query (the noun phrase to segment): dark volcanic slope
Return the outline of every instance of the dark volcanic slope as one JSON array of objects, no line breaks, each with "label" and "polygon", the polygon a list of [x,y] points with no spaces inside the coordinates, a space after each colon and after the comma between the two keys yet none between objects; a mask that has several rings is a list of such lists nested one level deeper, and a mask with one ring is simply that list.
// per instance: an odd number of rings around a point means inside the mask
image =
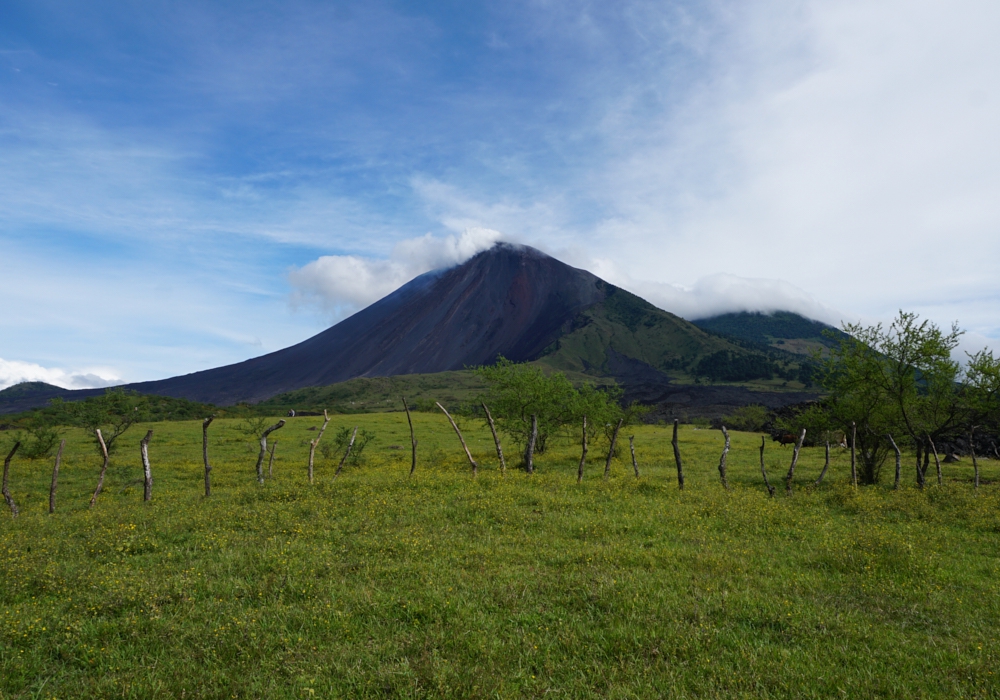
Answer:
[{"label": "dark volcanic slope", "polygon": [[499,354],[517,361],[532,359],[557,338],[563,323],[604,298],[608,286],[592,274],[571,267],[532,248],[500,244],[449,270],[422,275],[381,300],[323,332],[295,346],[233,365],[158,381],[135,384],[128,387],[144,393],[180,397],[222,405],[245,401],[255,402],[297,388],[326,385],[360,376],[385,376],[446,371],[494,361]]}]

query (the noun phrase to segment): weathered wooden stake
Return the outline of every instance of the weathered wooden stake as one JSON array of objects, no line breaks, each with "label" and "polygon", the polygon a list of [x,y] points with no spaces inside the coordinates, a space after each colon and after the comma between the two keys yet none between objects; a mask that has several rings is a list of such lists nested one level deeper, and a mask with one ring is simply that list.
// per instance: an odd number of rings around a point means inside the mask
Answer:
[{"label": "weathered wooden stake", "polygon": [[794,448],[792,461],[788,472],[786,476],[786,495],[791,496],[793,491],[792,486],[792,482],[799,455],[806,433],[806,429],[803,428]]},{"label": "weathered wooden stake", "polygon": [[13,518],[18,517],[19,512],[15,502],[10,493],[9,488],[9,471],[11,461],[21,444],[20,441],[17,441],[5,459],[2,480],[2,489],[0,489],[9,508],[10,508]]},{"label": "weathered wooden stake", "polygon": [[770,497],[774,498],[775,491],[774,487],[769,482],[766,472],[764,455],[766,438],[762,436],[762,440],[760,448],[760,465],[764,483]]},{"label": "weathered wooden stake", "polygon": [[103,457],[103,464],[101,469],[97,486],[90,502],[89,507],[93,507],[102,489],[106,470],[109,462],[109,457],[107,448],[100,430],[96,428],[95,433],[102,451]]},{"label": "weathered wooden stake", "polygon": [[488,408],[484,402],[482,402],[486,417],[494,439],[500,465],[501,475],[505,474],[506,466],[501,444],[498,434],[496,430],[494,421]]},{"label": "weathered wooden stake", "polygon": [[679,449],[678,436],[679,419],[675,418],[674,422],[673,431],[672,446],[676,464],[679,489],[683,491],[684,485],[684,481],[681,456]]},{"label": "weathered wooden stake", "polygon": [[609,447],[609,450],[607,455],[604,476],[605,480],[609,478],[611,463],[613,456],[618,435],[624,419],[620,418],[613,432]]},{"label": "weathered wooden stake", "polygon": [[722,484],[726,490],[729,490],[727,478],[727,458],[730,447],[730,436],[724,424],[721,429],[725,439],[724,448],[720,458],[719,468],[720,477]]},{"label": "weathered wooden stake", "polygon": [[472,468],[475,476],[478,472],[478,465],[473,458],[469,449],[456,423],[448,412],[439,402],[435,402],[438,407],[442,410],[448,419],[458,436]]},{"label": "weathered wooden stake", "polygon": [[856,452],[856,424],[853,420],[851,423],[851,442],[850,446],[851,464],[851,478],[852,486],[856,488],[857,486]]},{"label": "weathered wooden stake", "polygon": [[817,479],[814,483],[814,486],[818,486],[822,481],[825,476],[830,465],[830,444],[828,439],[825,444],[825,459],[824,466],[821,473]]},{"label": "weathered wooden stake", "polygon": [[640,476],[639,470],[635,454],[634,443],[634,436],[629,436],[629,442],[632,461],[635,477],[638,479]]},{"label": "weathered wooden stake", "polygon": [[340,474],[352,450],[358,430],[358,426],[355,426],[350,439],[347,449],[338,466],[333,477],[336,478]]},{"label": "weathered wooden stake", "polygon": [[279,422],[269,427],[261,434],[260,441],[260,450],[256,466],[256,473],[259,484],[263,484],[265,479],[263,466],[265,457],[268,453],[267,444],[267,438],[272,432],[281,428],[285,425],[286,421],[282,418]]},{"label": "weathered wooden stake", "polygon": [[412,422],[410,411],[405,400],[405,397],[401,397],[408,421],[411,436],[412,456],[410,475],[412,476],[415,470],[417,458],[417,443]]},{"label": "weathered wooden stake", "polygon": [[308,461],[308,480],[310,484],[314,484],[314,456],[316,448],[317,447],[330,420],[326,409],[323,410],[324,422],[316,438],[310,442],[310,449]]},{"label": "weathered wooden stake", "polygon": [[974,468],[974,485],[975,489],[978,489],[980,484],[980,477],[977,457],[974,444],[974,433],[975,427],[970,429],[969,436],[969,446]]},{"label": "weathered wooden stake", "polygon": [[525,451],[524,460],[526,472],[529,474],[533,474],[534,469],[533,462],[533,457],[537,436],[537,414],[532,414],[532,430],[530,435],[528,444]]},{"label": "weathered wooden stake", "polygon": [[140,451],[143,468],[144,478],[144,501],[151,501],[152,482],[151,467],[148,455],[148,446],[154,431],[150,429],[140,443]]},{"label": "weathered wooden stake", "polygon": [[921,464],[924,454],[923,449],[924,445],[922,440],[916,438],[915,442],[916,456],[916,481],[919,488],[923,490],[924,484],[923,474]]},{"label": "weathered wooden stake", "polygon": [[894,489],[898,489],[900,484],[901,472],[901,453],[891,434],[887,436],[895,452],[895,468]]},{"label": "weathered wooden stake", "polygon": [[215,417],[208,417],[203,420],[203,451],[204,473],[205,497],[209,497],[211,493],[210,473],[212,469],[208,456],[208,429]]},{"label": "weathered wooden stake", "polygon": [[923,450],[923,463],[919,470],[920,484],[920,488],[923,489],[926,485],[926,473],[929,467],[930,455],[930,446],[925,444]]},{"label": "weathered wooden stake", "polygon": [[49,513],[51,514],[55,512],[56,493],[59,469],[66,441],[63,439],[60,444],[60,446],[56,456],[52,476],[49,498]]},{"label": "weathered wooden stake", "polygon": [[934,456],[935,462],[936,463],[937,479],[940,487],[943,483],[943,479],[941,467],[941,462],[934,442],[928,433],[927,438]]},{"label": "weathered wooden stake", "polygon": [[270,450],[270,454],[268,466],[268,478],[273,478],[273,470],[274,456],[278,439],[276,438],[272,443]]},{"label": "weathered wooden stake", "polygon": [[578,469],[578,478],[577,480],[578,484],[582,482],[584,472],[584,468],[588,449],[587,442],[587,421],[586,416],[583,416],[582,445],[582,454]]}]

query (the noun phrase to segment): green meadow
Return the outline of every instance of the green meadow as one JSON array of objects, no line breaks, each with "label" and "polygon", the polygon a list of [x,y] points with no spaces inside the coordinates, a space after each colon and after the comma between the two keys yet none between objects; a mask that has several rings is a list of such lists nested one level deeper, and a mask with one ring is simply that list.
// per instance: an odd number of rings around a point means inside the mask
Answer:
[{"label": "green meadow", "polygon": [[[0,514],[0,698],[514,697],[1000,698],[1000,470],[996,461],[981,460],[982,486],[975,491],[969,461],[945,465],[944,484],[915,489],[912,458],[904,454],[904,488],[893,492],[890,460],[881,487],[850,487],[848,454],[838,449],[824,483],[812,486],[823,464],[823,448],[803,449],[790,498],[783,487],[793,449],[767,441],[765,459],[777,496],[769,498],[761,483],[758,434],[732,433],[728,493],[719,483],[720,432],[684,425],[679,436],[687,486],[678,489],[668,426],[634,428],[639,479],[632,472],[626,435],[607,481],[600,447],[592,448],[582,485],[575,482],[580,449],[567,435],[536,458],[536,474],[499,470],[489,430],[472,418],[460,423],[481,470],[474,478],[455,435],[441,413],[417,412],[418,465],[411,477],[408,427],[403,413],[335,415],[322,442],[331,443],[339,428],[358,425],[376,436],[359,458],[334,479],[338,455],[317,455],[315,484],[306,479],[308,444],[321,418],[298,416],[278,431],[273,476],[260,486],[253,475],[258,446],[236,430],[237,420],[216,420],[209,428],[213,496],[204,498],[200,422],[166,422],[136,426],[122,437],[97,504],[88,509],[101,462],[91,440],[79,430],[68,430],[54,515],[47,512],[52,460],[13,459],[9,486],[22,515]],[[138,443],[150,427],[153,501],[143,503]]]}]

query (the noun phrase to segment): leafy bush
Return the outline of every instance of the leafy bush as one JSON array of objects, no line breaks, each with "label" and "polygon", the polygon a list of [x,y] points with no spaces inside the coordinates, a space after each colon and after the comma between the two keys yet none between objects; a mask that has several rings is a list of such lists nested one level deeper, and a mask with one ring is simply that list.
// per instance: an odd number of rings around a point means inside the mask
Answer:
[{"label": "leafy bush", "polygon": [[722,417],[722,424],[733,430],[748,432],[761,432],[766,430],[766,426],[770,417],[770,412],[766,407],[759,405],[751,405],[738,408],[730,414]]}]

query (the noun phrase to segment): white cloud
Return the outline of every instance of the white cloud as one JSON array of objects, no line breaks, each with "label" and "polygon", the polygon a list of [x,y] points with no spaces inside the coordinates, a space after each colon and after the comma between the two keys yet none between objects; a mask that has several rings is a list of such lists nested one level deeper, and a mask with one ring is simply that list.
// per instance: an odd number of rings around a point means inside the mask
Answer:
[{"label": "white cloud", "polygon": [[[681,287],[691,293],[659,292],[661,298],[690,314],[722,309],[723,298],[765,306],[774,298],[806,312],[816,304],[802,299],[801,289],[856,318],[890,319],[900,307],[922,312],[943,326],[955,319],[985,335],[1000,337],[995,301],[1000,295],[1000,120],[1000,44],[992,37],[1000,19],[1000,5],[990,0],[958,0],[952,4],[924,0],[759,0],[720,4],[695,47],[708,67],[678,93],[674,56],[649,53],[638,78],[594,83],[591,109],[604,115],[579,131],[601,146],[578,178],[513,197],[505,190],[485,197],[480,183],[436,182],[417,191],[443,224],[456,220],[518,233],[534,245],[571,246],[612,260],[633,277]],[[643,27],[674,26],[670,12],[636,2],[652,15]],[[598,212],[600,216],[579,218],[579,210]],[[787,282],[745,282],[753,277]]]},{"label": "white cloud", "polygon": [[341,319],[385,296],[420,274],[433,270],[454,266],[491,247],[503,237],[498,231],[480,228],[469,228],[457,236],[436,237],[428,233],[421,237],[400,241],[394,246],[389,260],[351,255],[324,256],[299,268],[290,271],[288,277],[293,289],[291,300],[293,308],[305,305],[318,305],[331,321]]},{"label": "white cloud", "polygon": [[82,389],[112,386],[123,382],[115,371],[108,368],[89,368],[81,370],[70,370],[59,368],[47,368],[37,364],[26,362],[0,359],[0,390],[22,382],[43,382],[67,389]]}]

